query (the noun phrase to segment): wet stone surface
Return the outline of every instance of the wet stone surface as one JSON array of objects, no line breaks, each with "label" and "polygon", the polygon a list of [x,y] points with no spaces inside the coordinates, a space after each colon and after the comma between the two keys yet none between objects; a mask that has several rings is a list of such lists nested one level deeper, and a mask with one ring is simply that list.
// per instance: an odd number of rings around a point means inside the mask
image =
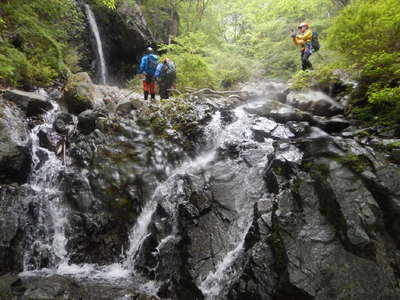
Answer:
[{"label": "wet stone surface", "polygon": [[[400,221],[399,167],[391,157],[393,149],[389,136],[360,137],[351,121],[335,114],[342,112],[332,98],[311,93],[301,96],[290,94],[285,85],[276,81],[244,86],[249,102],[226,97],[212,98],[208,95],[198,95],[177,101],[149,103],[116,88],[94,86],[96,97],[90,107],[77,117],[57,110],[46,126],[34,129],[40,137],[30,136],[22,115],[15,107],[13,118],[23,137],[32,139],[33,169],[26,184],[2,182],[0,188],[0,262],[1,266],[0,297],[7,299],[223,299],[399,299]],[[52,277],[5,275],[22,271],[27,265],[32,269],[50,268]],[[65,157],[56,155],[58,139],[65,141]],[[375,146],[382,141],[386,139],[384,147]],[[11,137],[10,131],[2,131],[6,136]]]}]

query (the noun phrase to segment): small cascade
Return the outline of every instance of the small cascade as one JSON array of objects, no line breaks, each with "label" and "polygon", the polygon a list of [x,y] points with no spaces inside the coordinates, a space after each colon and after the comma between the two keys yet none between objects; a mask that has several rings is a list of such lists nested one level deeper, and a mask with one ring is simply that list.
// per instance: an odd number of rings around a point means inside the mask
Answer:
[{"label": "small cascade", "polygon": [[85,3],[85,7],[88,20],[92,34],[94,35],[96,44],[97,52],[100,62],[100,84],[107,84],[107,72],[102,43],[99,31],[94,14],[89,5]]},{"label": "small cascade", "polygon": [[202,281],[199,287],[206,299],[212,300],[217,299],[226,285],[229,285],[230,282],[234,282],[233,278],[238,274],[235,269],[235,264],[237,260],[240,256],[243,251],[246,233],[247,233],[250,226],[248,226],[247,230],[245,230],[241,240],[239,244],[232,250],[228,252],[221,262],[217,266],[215,272],[210,272],[206,279]]},{"label": "small cascade", "polygon": [[[177,175],[192,174],[199,170],[207,171],[207,169],[212,168],[211,162],[216,158],[218,148],[229,142],[237,140],[246,140],[250,138],[252,134],[250,128],[253,120],[246,112],[243,107],[239,107],[234,110],[236,121],[224,127],[220,112],[218,111],[214,114],[210,122],[205,129],[205,136],[209,137],[208,144],[204,147],[206,150],[194,159],[183,164],[174,171],[165,182],[158,186],[151,201],[147,204],[131,232],[129,249],[126,253],[126,257],[125,266],[131,269],[135,269],[135,260],[142,245],[150,233],[148,232],[152,219],[153,214],[156,210],[158,200],[176,196],[181,193],[179,184],[176,185]],[[217,265],[215,271],[210,273],[205,280],[199,283],[199,287],[204,294],[210,299],[216,299],[225,286],[235,276],[235,272],[231,270],[243,249],[245,237],[251,224],[252,218],[254,201],[243,201],[240,199],[235,201],[234,206],[239,213],[237,218],[230,231],[229,244],[231,245],[230,249]],[[159,251],[163,243],[174,238],[173,233],[162,240],[156,250]],[[176,208],[167,207],[172,213]],[[163,203],[164,206],[169,204]]]},{"label": "small cascade", "polygon": [[68,260],[66,248],[66,242],[65,229],[67,222],[67,212],[62,203],[64,198],[61,188],[61,175],[65,168],[63,162],[62,158],[57,157],[55,153],[45,148],[40,145],[39,133],[51,130],[56,116],[59,111],[59,105],[54,101],[52,101],[53,109],[45,114],[44,118],[44,122],[33,128],[31,132],[32,146],[32,170],[29,178],[29,182],[32,192],[29,197],[35,207],[36,220],[32,230],[24,257],[24,271],[46,268],[56,268],[60,263],[64,263]]}]

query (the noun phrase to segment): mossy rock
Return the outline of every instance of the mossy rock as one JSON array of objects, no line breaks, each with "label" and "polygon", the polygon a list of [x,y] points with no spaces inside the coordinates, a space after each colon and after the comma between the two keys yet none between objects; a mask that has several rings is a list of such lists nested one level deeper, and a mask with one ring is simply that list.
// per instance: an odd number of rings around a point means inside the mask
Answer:
[{"label": "mossy rock", "polygon": [[85,110],[93,108],[95,99],[95,87],[91,79],[87,73],[81,72],[82,73],[72,74],[64,88],[64,93],[61,102],[65,105],[69,112],[75,114],[79,114]]}]

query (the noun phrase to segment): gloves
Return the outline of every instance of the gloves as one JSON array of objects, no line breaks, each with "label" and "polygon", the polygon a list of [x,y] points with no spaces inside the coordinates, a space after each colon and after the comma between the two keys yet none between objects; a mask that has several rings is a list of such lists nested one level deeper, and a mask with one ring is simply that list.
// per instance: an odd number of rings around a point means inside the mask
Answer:
[{"label": "gloves", "polygon": [[296,32],[293,32],[289,35],[293,38],[297,37],[296,36]]}]

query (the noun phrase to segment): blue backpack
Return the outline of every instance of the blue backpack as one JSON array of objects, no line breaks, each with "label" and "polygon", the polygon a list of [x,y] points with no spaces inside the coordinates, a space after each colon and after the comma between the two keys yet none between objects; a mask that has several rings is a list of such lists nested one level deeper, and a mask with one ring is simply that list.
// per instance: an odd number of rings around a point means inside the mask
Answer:
[{"label": "blue backpack", "polygon": [[155,72],[157,67],[158,61],[158,57],[156,55],[152,54],[151,53],[148,57],[147,62],[147,72],[150,75],[154,75]]}]

